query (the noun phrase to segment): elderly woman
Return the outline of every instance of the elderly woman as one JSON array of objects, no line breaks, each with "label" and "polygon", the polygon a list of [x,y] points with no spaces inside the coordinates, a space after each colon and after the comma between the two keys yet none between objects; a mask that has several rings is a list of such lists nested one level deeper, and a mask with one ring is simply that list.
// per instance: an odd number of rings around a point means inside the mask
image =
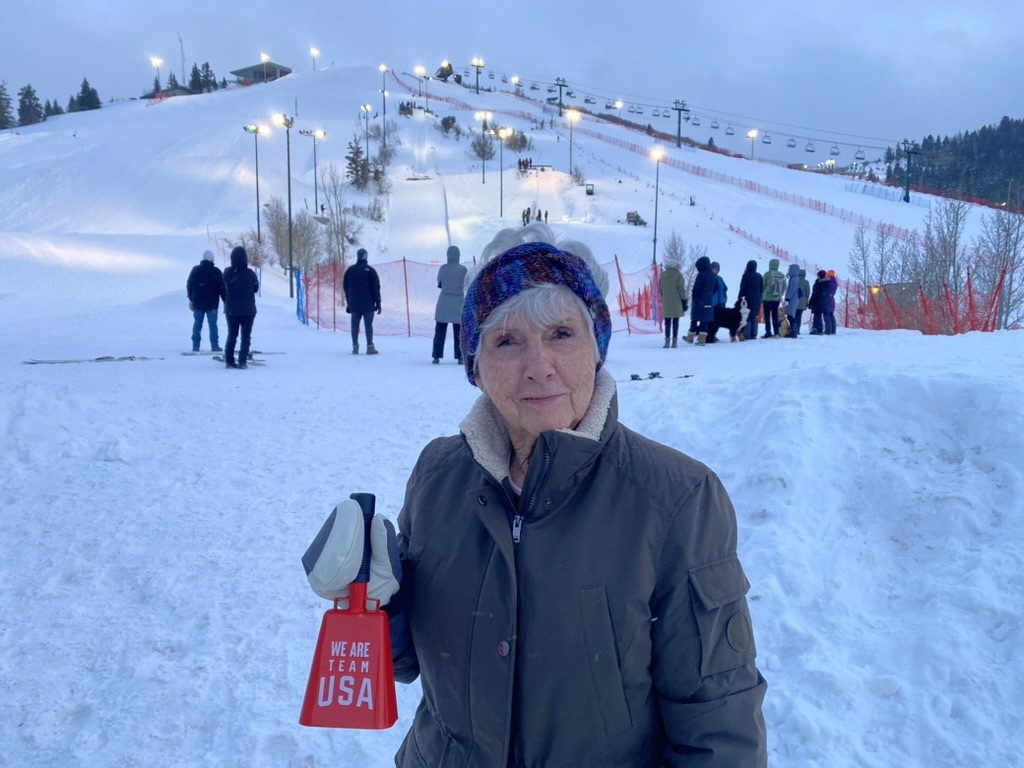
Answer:
[{"label": "elderly woman", "polygon": [[[736,553],[736,520],[728,495],[717,477],[699,462],[630,430],[618,422],[615,383],[603,368],[612,328],[604,296],[607,280],[584,245],[556,240],[545,224],[535,224],[519,230],[505,230],[483,251],[480,268],[468,286],[461,327],[465,373],[482,394],[454,436],[436,439],[424,448],[408,482],[396,543],[402,570],[391,578],[384,525],[375,528],[376,595],[388,598],[396,679],[405,682],[421,679],[423,697],[395,762],[400,766],[615,766],[765,766],[766,750],[761,704],[767,686],[754,664],[754,641],[745,595],[749,587]],[[314,583],[319,594],[330,597],[338,593]]]}]

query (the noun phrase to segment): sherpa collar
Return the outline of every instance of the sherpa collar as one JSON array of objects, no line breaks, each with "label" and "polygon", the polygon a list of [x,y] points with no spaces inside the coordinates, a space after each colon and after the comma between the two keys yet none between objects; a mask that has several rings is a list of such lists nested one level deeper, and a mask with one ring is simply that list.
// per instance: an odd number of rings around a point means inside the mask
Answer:
[{"label": "sherpa collar", "polygon": [[[482,394],[474,404],[470,412],[460,424],[460,430],[467,442],[476,461],[499,482],[509,475],[508,461],[511,442],[508,431],[500,413],[489,398]],[[567,429],[558,431],[599,442],[606,426],[616,393],[616,386],[611,376],[602,368],[597,373],[590,407],[575,430]]]}]

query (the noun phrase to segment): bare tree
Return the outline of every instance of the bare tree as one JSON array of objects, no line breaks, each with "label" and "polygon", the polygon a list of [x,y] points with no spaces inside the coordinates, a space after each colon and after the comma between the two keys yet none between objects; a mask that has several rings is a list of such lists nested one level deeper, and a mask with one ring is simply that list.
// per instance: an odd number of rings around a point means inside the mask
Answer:
[{"label": "bare tree", "polygon": [[263,213],[264,230],[271,250],[276,254],[279,266],[286,270],[288,266],[288,219],[287,210],[281,198],[271,197],[265,206]]},{"label": "bare tree", "polygon": [[1005,267],[1006,272],[997,310],[997,328],[1008,328],[1024,322],[1024,216],[1008,211],[996,211],[990,216],[982,217],[982,231],[975,244],[974,275],[980,290],[989,293],[995,292]]},{"label": "bare tree", "polygon": [[965,245],[963,241],[965,224],[970,206],[964,201],[947,199],[932,208],[925,220],[925,231],[923,241],[924,257],[916,280],[921,283],[926,294],[930,296],[942,295],[945,284],[954,292],[959,293],[965,285],[968,262]]},{"label": "bare tree", "polygon": [[236,242],[228,238],[222,238],[222,241],[229,251],[237,245],[241,245],[246,250],[249,266],[256,268],[261,268],[264,264],[267,256],[265,244],[261,242],[256,229],[251,229],[239,235],[239,240]]},{"label": "bare tree", "polygon": [[345,205],[345,194],[346,182],[343,172],[332,162],[322,174],[322,187],[325,210],[328,220],[325,232],[325,249],[329,260],[336,262],[343,268],[346,266],[349,249],[357,240],[362,228],[351,208]]},{"label": "bare tree", "polygon": [[854,240],[847,265],[850,276],[864,288],[874,283],[874,278],[871,260],[871,246],[867,228],[862,225],[857,227],[854,236]]},{"label": "bare tree", "polygon": [[294,268],[306,274],[315,268],[318,263],[323,252],[322,227],[309,212],[303,210],[293,217],[292,226],[292,251]]},{"label": "bare tree", "polygon": [[485,162],[491,159],[495,156],[495,152],[494,141],[488,133],[481,133],[473,137],[471,148],[475,156]]}]

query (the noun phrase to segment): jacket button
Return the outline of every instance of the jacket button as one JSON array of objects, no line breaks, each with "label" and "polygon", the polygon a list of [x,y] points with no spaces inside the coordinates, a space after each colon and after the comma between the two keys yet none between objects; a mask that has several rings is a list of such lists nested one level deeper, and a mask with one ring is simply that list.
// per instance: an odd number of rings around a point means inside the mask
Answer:
[{"label": "jacket button", "polygon": [[503,640],[498,643],[498,648],[497,648],[499,656],[503,657],[507,657],[510,652],[510,645],[507,640]]},{"label": "jacket button", "polygon": [[487,506],[487,500],[485,496],[480,494],[477,498],[478,504],[481,506]]}]

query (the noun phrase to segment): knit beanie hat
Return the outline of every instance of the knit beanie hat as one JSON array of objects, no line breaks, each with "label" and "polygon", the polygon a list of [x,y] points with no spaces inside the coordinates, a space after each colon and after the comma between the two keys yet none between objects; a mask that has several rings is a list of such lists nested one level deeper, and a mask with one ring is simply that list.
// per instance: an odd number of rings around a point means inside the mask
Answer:
[{"label": "knit beanie hat", "polygon": [[583,259],[547,243],[531,242],[511,248],[482,266],[468,287],[463,308],[461,328],[461,347],[468,380],[476,386],[474,351],[478,349],[481,327],[487,319],[502,303],[529,288],[539,284],[550,283],[567,287],[589,308],[599,355],[598,369],[605,360],[611,333],[610,312],[592,273]]},{"label": "knit beanie hat", "polygon": [[826,276],[826,271],[824,270],[819,270],[817,273],[817,277],[820,278],[825,278]]},{"label": "knit beanie hat", "polygon": [[363,261],[368,259],[368,255],[367,251],[363,248],[357,249],[357,260]]},{"label": "knit beanie hat", "polygon": [[202,256],[202,261],[207,261],[214,262],[214,254],[209,250],[205,250]]}]

